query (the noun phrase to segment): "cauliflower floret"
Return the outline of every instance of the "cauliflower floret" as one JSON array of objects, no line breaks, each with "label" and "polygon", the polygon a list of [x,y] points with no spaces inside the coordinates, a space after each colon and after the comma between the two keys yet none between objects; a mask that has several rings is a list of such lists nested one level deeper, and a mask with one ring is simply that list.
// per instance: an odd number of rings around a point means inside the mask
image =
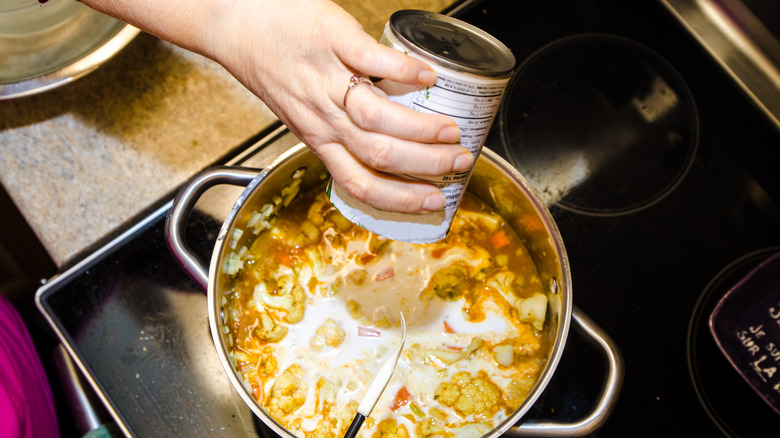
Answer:
[{"label": "cauliflower floret", "polygon": [[441,435],[445,433],[445,429],[440,425],[438,420],[433,417],[425,417],[422,421],[418,421],[416,424],[415,430],[418,437],[422,437],[427,438],[436,435]]},{"label": "cauliflower floret", "polygon": [[292,365],[279,376],[274,383],[271,389],[271,393],[265,403],[265,407],[267,408],[270,415],[275,418],[281,418],[290,414],[304,404],[306,397],[306,393],[307,389],[302,379],[303,370],[297,365]]},{"label": "cauliflower floret", "polygon": [[336,387],[334,383],[324,378],[320,377],[316,385],[317,405],[316,412],[323,412],[327,414],[336,397]]},{"label": "cauliflower floret", "polygon": [[426,298],[430,297],[434,294],[443,299],[450,300],[455,300],[461,296],[467,287],[468,273],[466,267],[459,262],[448,267],[436,271],[432,276],[428,284],[421,294]]},{"label": "cauliflower floret", "polygon": [[289,323],[296,323],[303,319],[305,308],[306,295],[303,289],[298,285],[293,276],[284,275],[277,280],[277,287],[274,294],[269,290],[265,282],[261,282],[255,286],[254,291],[253,302],[258,310],[265,306],[286,312],[285,321]]},{"label": "cauliflower floret", "polygon": [[409,438],[409,434],[406,428],[403,424],[398,424],[396,420],[392,419],[385,419],[378,423],[376,433],[375,431],[371,438]]},{"label": "cauliflower floret", "polygon": [[531,297],[524,299],[518,300],[517,305],[519,316],[519,320],[523,322],[531,323],[536,330],[542,330],[544,323],[546,314],[547,302],[547,296],[541,293],[536,293]]},{"label": "cauliflower floret", "polygon": [[336,420],[330,417],[326,417],[321,419],[317,424],[314,430],[310,431],[304,431],[305,438],[336,438],[336,434],[334,429],[337,424]]},{"label": "cauliflower floret", "polygon": [[474,337],[467,348],[461,351],[443,350],[436,349],[431,351],[430,355],[434,356],[446,364],[450,365],[460,360],[467,358],[482,346],[484,342],[481,338]]},{"label": "cauliflower floret", "polygon": [[515,273],[506,269],[502,269],[486,279],[485,286],[493,288],[500,292],[506,297],[512,296],[513,287],[516,277]]},{"label": "cauliflower floret", "polygon": [[518,380],[513,380],[510,384],[504,397],[504,401],[508,407],[517,409],[525,400],[536,382],[536,379],[530,376],[523,376],[525,377]]},{"label": "cauliflower floret", "polygon": [[434,273],[420,296],[424,300],[432,298],[434,293],[443,299],[454,300],[458,298],[477,281],[482,281],[493,263],[490,254],[483,248],[478,246],[468,247],[461,245],[451,247],[443,247],[432,251],[445,250],[442,254],[433,257],[445,259],[447,266],[438,270]]},{"label": "cauliflower floret", "polygon": [[341,345],[345,337],[345,331],[333,320],[329,318],[315,331],[315,336],[311,339],[310,344],[313,351],[321,351],[326,346],[336,348]]},{"label": "cauliflower floret", "polygon": [[257,365],[257,374],[260,376],[269,377],[274,375],[278,371],[276,358],[272,354],[269,349],[264,349],[263,355]]},{"label": "cauliflower floret", "polygon": [[[348,426],[350,425],[356,414],[358,406],[358,401],[350,400],[344,405],[339,405],[337,409],[333,409],[331,413],[341,424],[341,429],[339,435],[342,436],[346,433]],[[366,419],[366,424],[369,424],[370,417]]]},{"label": "cauliflower floret", "polygon": [[435,399],[445,406],[450,407],[463,416],[473,415],[478,419],[490,419],[501,408],[502,396],[500,389],[491,381],[484,371],[479,372],[474,378],[467,371],[462,371],[455,374],[450,382],[441,383],[435,393]]},{"label": "cauliflower floret", "polygon": [[287,332],[287,328],[274,322],[272,318],[266,313],[262,313],[260,316],[259,324],[255,331],[255,333],[260,340],[267,342],[277,342],[283,339]]}]

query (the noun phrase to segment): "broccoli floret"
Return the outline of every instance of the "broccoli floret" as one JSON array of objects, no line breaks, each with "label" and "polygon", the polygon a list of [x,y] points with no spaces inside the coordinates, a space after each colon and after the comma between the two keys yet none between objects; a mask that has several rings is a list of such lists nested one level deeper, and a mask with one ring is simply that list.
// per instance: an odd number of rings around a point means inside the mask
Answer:
[{"label": "broccoli floret", "polygon": [[441,383],[435,393],[435,399],[445,406],[450,407],[463,416],[473,415],[477,418],[487,419],[491,417],[501,408],[502,395],[500,390],[483,371],[472,377],[466,370],[455,374],[450,382]]}]

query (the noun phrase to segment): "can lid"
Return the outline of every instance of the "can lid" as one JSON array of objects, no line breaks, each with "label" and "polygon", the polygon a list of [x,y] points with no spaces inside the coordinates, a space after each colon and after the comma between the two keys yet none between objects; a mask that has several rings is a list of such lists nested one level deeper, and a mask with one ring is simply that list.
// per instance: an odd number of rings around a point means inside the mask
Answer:
[{"label": "can lid", "polygon": [[398,38],[407,42],[416,53],[448,65],[457,70],[487,76],[501,77],[509,75],[515,66],[516,60],[509,48],[487,32],[462,21],[446,15],[419,10],[401,10],[392,14],[389,27]]}]

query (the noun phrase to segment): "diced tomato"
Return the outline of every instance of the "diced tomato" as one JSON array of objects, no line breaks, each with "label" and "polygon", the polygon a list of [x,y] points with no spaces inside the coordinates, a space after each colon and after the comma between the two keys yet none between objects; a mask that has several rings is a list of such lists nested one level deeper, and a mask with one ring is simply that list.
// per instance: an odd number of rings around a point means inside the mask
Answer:
[{"label": "diced tomato", "polygon": [[375,328],[362,326],[358,326],[358,336],[363,337],[380,337],[381,333],[380,330],[379,330]]},{"label": "diced tomato", "polygon": [[498,249],[507,245],[510,243],[508,238],[504,230],[501,230],[493,235],[490,239],[492,245],[494,249]]},{"label": "diced tomato", "polygon": [[443,322],[444,328],[444,332],[450,334],[454,334],[455,332],[455,331],[445,319]]},{"label": "diced tomato", "polygon": [[410,401],[411,395],[406,387],[404,386],[397,393],[394,398],[391,406],[391,410],[394,411],[403,406],[407,405]]},{"label": "diced tomato", "polygon": [[391,266],[376,275],[374,279],[376,281],[382,281],[386,279],[391,278],[394,276],[394,270],[392,266]]}]

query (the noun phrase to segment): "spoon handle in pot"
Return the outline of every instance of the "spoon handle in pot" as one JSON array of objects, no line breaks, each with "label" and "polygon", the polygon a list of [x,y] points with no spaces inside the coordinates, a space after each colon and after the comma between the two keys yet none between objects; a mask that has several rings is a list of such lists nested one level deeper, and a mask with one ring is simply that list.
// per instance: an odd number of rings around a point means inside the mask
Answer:
[{"label": "spoon handle in pot", "polygon": [[344,438],[354,438],[357,434],[366,418],[364,415],[358,412],[355,416],[344,436]]}]

